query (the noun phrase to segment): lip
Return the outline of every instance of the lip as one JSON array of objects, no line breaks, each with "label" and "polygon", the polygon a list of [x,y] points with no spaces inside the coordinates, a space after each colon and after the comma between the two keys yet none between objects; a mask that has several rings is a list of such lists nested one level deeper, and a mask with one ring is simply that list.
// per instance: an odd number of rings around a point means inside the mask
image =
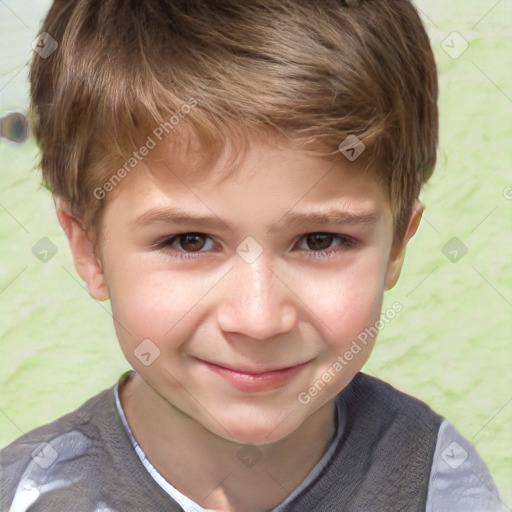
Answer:
[{"label": "lip", "polygon": [[265,391],[281,387],[285,385],[290,381],[308,365],[309,361],[292,366],[270,369],[235,369],[226,367],[215,363],[199,360],[200,362],[212,372],[221,377],[238,390],[248,392]]}]

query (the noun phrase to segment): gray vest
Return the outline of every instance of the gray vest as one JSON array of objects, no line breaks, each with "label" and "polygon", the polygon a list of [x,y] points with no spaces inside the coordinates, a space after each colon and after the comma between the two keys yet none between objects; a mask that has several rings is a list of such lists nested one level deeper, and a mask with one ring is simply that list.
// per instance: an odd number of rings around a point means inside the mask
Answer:
[{"label": "gray vest", "polygon": [[443,419],[424,403],[395,389],[381,380],[359,373],[350,384],[337,398],[337,407],[342,407],[346,420],[345,431],[330,464],[309,488],[288,505],[286,512],[310,511],[327,512],[333,511],[346,512],[425,512],[431,466],[436,445],[438,431]]}]

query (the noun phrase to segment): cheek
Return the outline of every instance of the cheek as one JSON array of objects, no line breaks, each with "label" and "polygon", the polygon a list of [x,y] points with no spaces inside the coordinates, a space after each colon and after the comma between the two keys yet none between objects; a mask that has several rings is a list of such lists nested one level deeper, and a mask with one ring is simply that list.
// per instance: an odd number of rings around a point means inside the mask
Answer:
[{"label": "cheek", "polygon": [[215,274],[194,278],[193,274],[185,272],[171,272],[153,268],[148,263],[127,261],[123,267],[118,267],[110,276],[110,291],[112,310],[118,334],[125,343],[135,344],[146,338],[152,339],[157,343],[164,339],[182,339],[185,335],[184,331],[192,314],[199,306],[202,299],[218,279]]},{"label": "cheek", "polygon": [[384,288],[383,284],[385,269],[381,258],[374,257],[361,260],[343,269],[336,271],[320,273],[316,272],[314,277],[306,275],[301,279],[304,284],[301,297],[303,301],[314,314],[309,316],[316,318],[315,327],[321,333],[325,343],[333,350],[343,350],[355,338],[368,327],[375,324],[380,317]]}]

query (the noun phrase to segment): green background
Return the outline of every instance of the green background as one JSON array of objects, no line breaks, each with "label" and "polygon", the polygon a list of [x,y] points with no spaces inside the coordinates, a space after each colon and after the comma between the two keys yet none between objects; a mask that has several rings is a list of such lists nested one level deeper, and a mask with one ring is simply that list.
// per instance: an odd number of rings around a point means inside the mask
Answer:
[{"label": "green background", "polygon": [[[508,507],[512,510],[512,379],[511,375],[512,303],[512,278],[510,248],[512,244],[512,150],[512,1],[455,0],[451,2],[424,0],[416,2],[430,34],[440,73],[441,140],[437,170],[422,194],[427,210],[417,235],[410,243],[400,283],[386,295],[384,310],[397,300],[405,309],[382,330],[376,347],[364,370],[427,402],[434,410],[447,417],[476,448],[490,469]],[[79,406],[90,396],[111,385],[128,366],[118,347],[108,303],[92,301],[74,269],[65,238],[57,222],[50,193],[40,187],[36,148],[32,140],[19,148],[0,143],[0,447],[22,434]],[[49,1],[0,1],[0,22],[2,50],[0,57],[0,112],[27,108],[27,63],[31,53],[30,46]],[[46,264],[35,257],[31,248],[43,237],[47,236],[59,250]],[[468,250],[457,262],[451,262],[442,249],[455,236]],[[460,39],[456,31],[470,46],[456,59],[444,52],[461,50]]]}]

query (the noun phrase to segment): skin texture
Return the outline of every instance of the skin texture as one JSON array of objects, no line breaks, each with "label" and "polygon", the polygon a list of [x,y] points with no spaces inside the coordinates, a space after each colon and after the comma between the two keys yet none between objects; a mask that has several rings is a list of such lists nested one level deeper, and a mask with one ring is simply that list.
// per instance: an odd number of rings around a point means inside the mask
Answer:
[{"label": "skin texture", "polygon": [[[418,227],[422,210],[418,202],[403,241],[393,241],[393,218],[386,193],[373,175],[361,171],[360,164],[341,158],[335,163],[289,147],[277,147],[255,139],[237,167],[229,168],[227,154],[200,171],[182,158],[146,159],[106,197],[97,237],[87,234],[61,201],[57,200],[58,217],[68,236],[76,267],[95,299],[110,297],[117,336],[126,358],[137,372],[121,389],[121,401],[134,435],[156,469],[178,490],[203,506],[220,510],[260,511],[276,506],[299,484],[325,452],[335,432],[334,399],[362,367],[374,346],[372,339],[306,404],[298,400],[300,393],[307,392],[350,347],[359,334],[379,320],[384,292],[398,280],[406,244]],[[239,390],[202,362],[254,373],[308,362],[300,371],[264,390]],[[367,215],[366,222],[315,223],[307,226],[285,222],[270,230],[285,214],[320,212],[333,207],[353,216]],[[150,209],[170,207],[213,218],[218,225],[206,227],[201,223],[176,224],[167,219],[140,226],[135,221]],[[148,367],[134,353],[145,338],[161,352]],[[251,236],[263,252],[250,264],[236,252]],[[261,458],[253,467],[246,467],[237,456],[243,445],[256,445]],[[184,233],[204,233],[192,239],[171,237]],[[319,240],[304,235],[317,233],[333,233]],[[180,260],[179,254],[188,253],[194,257]],[[229,170],[228,179],[218,181]],[[167,244],[154,245],[166,238]]]}]

